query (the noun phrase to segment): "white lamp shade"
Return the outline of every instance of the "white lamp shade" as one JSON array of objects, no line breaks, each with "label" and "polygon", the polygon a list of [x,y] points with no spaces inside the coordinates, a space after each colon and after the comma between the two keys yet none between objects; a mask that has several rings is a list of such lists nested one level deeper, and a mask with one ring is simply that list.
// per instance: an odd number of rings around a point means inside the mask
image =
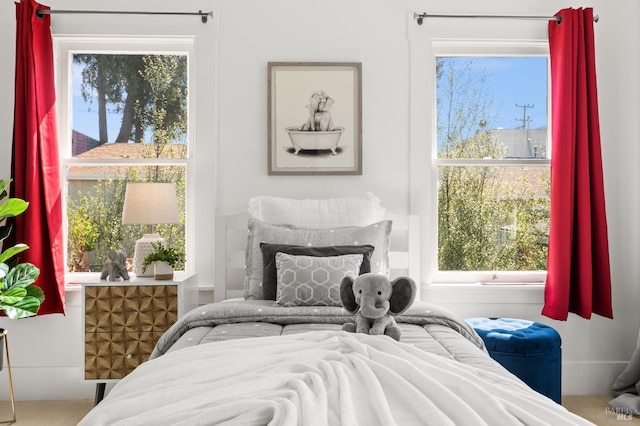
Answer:
[{"label": "white lamp shade", "polygon": [[147,225],[178,223],[179,221],[178,203],[175,183],[165,183],[150,182],[146,183],[128,183],[126,189],[122,218],[122,224],[149,224]]}]

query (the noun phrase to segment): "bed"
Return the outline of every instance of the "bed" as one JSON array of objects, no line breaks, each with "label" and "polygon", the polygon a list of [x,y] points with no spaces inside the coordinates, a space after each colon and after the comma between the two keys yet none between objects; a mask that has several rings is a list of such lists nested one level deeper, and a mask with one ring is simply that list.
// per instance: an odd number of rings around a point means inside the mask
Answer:
[{"label": "bed", "polygon": [[[436,305],[420,300],[395,319],[403,333],[399,342],[389,337],[342,331],[342,325],[354,320],[331,296],[337,276],[367,272],[412,277],[419,283],[419,222],[416,217],[391,214],[382,209],[377,198],[370,194],[354,199],[313,200],[289,200],[263,196],[249,202],[249,212],[217,217],[215,302],[198,307],[180,318],[159,340],[150,359],[114,386],[108,395],[83,420],[80,425],[203,425],[208,424],[275,425],[515,425],[583,425],[592,424],[533,390],[489,357],[481,339],[465,321]],[[344,267],[320,283],[301,272],[296,294],[282,285],[282,261],[273,266],[274,252],[280,260],[303,260],[321,269],[335,259],[344,260]]]}]

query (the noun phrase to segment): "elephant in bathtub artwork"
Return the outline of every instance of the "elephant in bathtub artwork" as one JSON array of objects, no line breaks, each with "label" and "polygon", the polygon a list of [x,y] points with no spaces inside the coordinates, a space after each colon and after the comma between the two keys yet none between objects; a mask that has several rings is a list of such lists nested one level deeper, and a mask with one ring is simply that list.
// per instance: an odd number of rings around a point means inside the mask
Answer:
[{"label": "elephant in bathtub artwork", "polygon": [[324,90],[317,90],[312,93],[309,99],[309,103],[306,107],[308,111],[308,115],[306,120],[301,126],[287,127],[286,130],[294,147],[294,154],[296,155],[302,150],[330,150],[333,155],[337,154],[336,149],[344,128],[340,127],[334,125],[331,109],[335,100],[328,96]]}]

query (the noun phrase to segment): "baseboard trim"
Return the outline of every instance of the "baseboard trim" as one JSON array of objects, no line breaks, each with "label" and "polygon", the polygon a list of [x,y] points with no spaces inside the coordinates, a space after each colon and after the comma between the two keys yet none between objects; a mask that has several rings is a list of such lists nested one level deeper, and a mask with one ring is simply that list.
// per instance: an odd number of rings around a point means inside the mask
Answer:
[{"label": "baseboard trim", "polygon": [[[15,399],[20,401],[33,400],[58,400],[81,399],[93,399],[95,394],[95,384],[82,381],[82,369],[73,367],[36,367],[32,366],[22,367],[12,367],[12,375]],[[6,364],[0,373],[0,400],[9,400],[7,367]]]},{"label": "baseboard trim", "polygon": [[628,365],[628,361],[565,361],[562,366],[563,370],[562,375],[562,395],[609,395],[613,384],[618,376],[624,369]]}]

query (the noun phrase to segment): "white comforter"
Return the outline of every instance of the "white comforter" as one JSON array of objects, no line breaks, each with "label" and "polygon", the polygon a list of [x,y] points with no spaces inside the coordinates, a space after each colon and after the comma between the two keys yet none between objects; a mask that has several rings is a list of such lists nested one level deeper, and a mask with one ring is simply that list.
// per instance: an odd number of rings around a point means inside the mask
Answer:
[{"label": "white comforter", "polygon": [[462,425],[582,425],[591,423],[570,413],[549,399],[533,391],[513,376],[488,372],[397,342],[388,337],[330,331],[283,336],[252,338],[202,345],[176,351],[143,364],[114,387],[105,399],[86,416],[80,425],[201,425],[224,424],[257,425]]}]

